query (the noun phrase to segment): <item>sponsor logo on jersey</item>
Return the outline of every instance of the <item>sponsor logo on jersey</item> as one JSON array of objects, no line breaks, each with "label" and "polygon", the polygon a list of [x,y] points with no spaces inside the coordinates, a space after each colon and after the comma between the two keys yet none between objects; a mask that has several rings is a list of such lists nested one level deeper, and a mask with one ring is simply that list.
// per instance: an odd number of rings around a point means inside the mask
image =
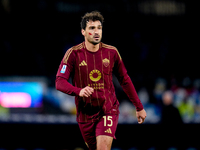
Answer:
[{"label": "sponsor logo on jersey", "polygon": [[100,80],[102,75],[101,76],[101,72],[99,70],[95,69],[93,70],[89,73],[89,77],[92,81],[96,82]]}]

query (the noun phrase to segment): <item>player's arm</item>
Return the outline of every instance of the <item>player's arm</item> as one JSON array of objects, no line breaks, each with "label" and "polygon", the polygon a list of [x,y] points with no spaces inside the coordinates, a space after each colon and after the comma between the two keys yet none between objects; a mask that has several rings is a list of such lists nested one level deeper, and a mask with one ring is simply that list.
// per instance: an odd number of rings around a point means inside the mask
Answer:
[{"label": "player's arm", "polygon": [[127,95],[132,103],[133,103],[136,108],[136,115],[138,119],[138,123],[143,123],[145,118],[146,118],[146,113],[140,100],[138,96],[134,86],[128,74],[120,55],[118,54],[120,53],[116,53],[115,57],[115,61],[114,72],[118,80],[124,91]]},{"label": "player's arm", "polygon": [[66,53],[59,67],[56,77],[55,86],[56,84],[56,89],[60,91],[73,96],[77,96],[77,95],[81,97],[89,97],[94,91],[94,89],[90,87],[86,86],[85,88],[81,88],[83,89],[74,86],[68,82],[70,75],[74,68],[75,60],[75,56],[72,49],[69,49]]},{"label": "player's arm", "polygon": [[56,77],[56,89],[70,95],[79,95],[81,97],[89,97],[94,91],[94,89],[88,86],[85,86],[87,87],[80,89],[82,88],[79,88],[75,87],[68,82],[69,81],[62,77],[57,76],[59,77]]},{"label": "player's arm", "polygon": [[68,82],[70,75],[74,68],[75,56],[74,52],[73,54],[73,49],[69,49],[66,53],[60,64],[59,68],[57,72],[55,84],[56,85],[56,89],[67,94],[75,96],[75,95],[79,95],[79,94],[81,90],[81,88],[76,87],[71,84]]},{"label": "player's arm", "polygon": [[137,111],[139,111],[143,109],[143,106],[137,94],[134,86],[128,74],[127,75],[127,71],[121,58],[119,54],[116,54],[115,56],[115,60],[114,73],[116,76],[125,93],[126,93],[130,100],[134,105],[135,106]]},{"label": "player's arm", "polygon": [[67,79],[59,76],[57,76],[56,79],[56,89],[60,91],[73,96],[78,95],[79,95],[81,89],[74,86],[69,83]]}]

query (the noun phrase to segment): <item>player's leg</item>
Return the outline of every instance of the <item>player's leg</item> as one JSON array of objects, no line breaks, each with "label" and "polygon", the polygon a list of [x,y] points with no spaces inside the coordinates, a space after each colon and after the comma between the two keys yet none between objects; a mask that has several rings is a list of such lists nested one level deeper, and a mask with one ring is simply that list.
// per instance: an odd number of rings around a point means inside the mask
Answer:
[{"label": "player's leg", "polygon": [[115,134],[118,122],[118,115],[106,115],[102,117],[99,121],[96,126],[96,136],[97,146],[97,150],[110,150],[111,148],[112,142],[114,137],[115,140]]},{"label": "player's leg", "polygon": [[100,135],[96,137],[97,141],[97,150],[110,150],[111,148],[112,143],[113,139],[113,137],[105,135]]}]

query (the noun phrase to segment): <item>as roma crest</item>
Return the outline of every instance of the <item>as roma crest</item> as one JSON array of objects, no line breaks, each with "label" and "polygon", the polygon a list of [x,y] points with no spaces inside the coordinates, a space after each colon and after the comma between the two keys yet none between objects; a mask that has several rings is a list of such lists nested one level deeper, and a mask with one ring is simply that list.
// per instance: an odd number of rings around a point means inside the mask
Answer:
[{"label": "as roma crest", "polygon": [[107,67],[109,66],[110,62],[110,60],[106,58],[102,60],[104,66]]}]

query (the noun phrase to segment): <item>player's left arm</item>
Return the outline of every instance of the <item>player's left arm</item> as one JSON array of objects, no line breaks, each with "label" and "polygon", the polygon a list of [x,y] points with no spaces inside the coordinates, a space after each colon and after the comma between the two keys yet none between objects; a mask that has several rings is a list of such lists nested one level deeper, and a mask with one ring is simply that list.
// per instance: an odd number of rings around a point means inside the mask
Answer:
[{"label": "player's left arm", "polygon": [[134,86],[128,74],[123,62],[119,53],[116,53],[115,57],[115,61],[114,72],[118,80],[124,91],[127,95],[132,103],[133,103],[136,108],[136,114],[138,121],[139,124],[143,123],[146,117],[146,111],[145,111],[141,102],[138,96]]}]

